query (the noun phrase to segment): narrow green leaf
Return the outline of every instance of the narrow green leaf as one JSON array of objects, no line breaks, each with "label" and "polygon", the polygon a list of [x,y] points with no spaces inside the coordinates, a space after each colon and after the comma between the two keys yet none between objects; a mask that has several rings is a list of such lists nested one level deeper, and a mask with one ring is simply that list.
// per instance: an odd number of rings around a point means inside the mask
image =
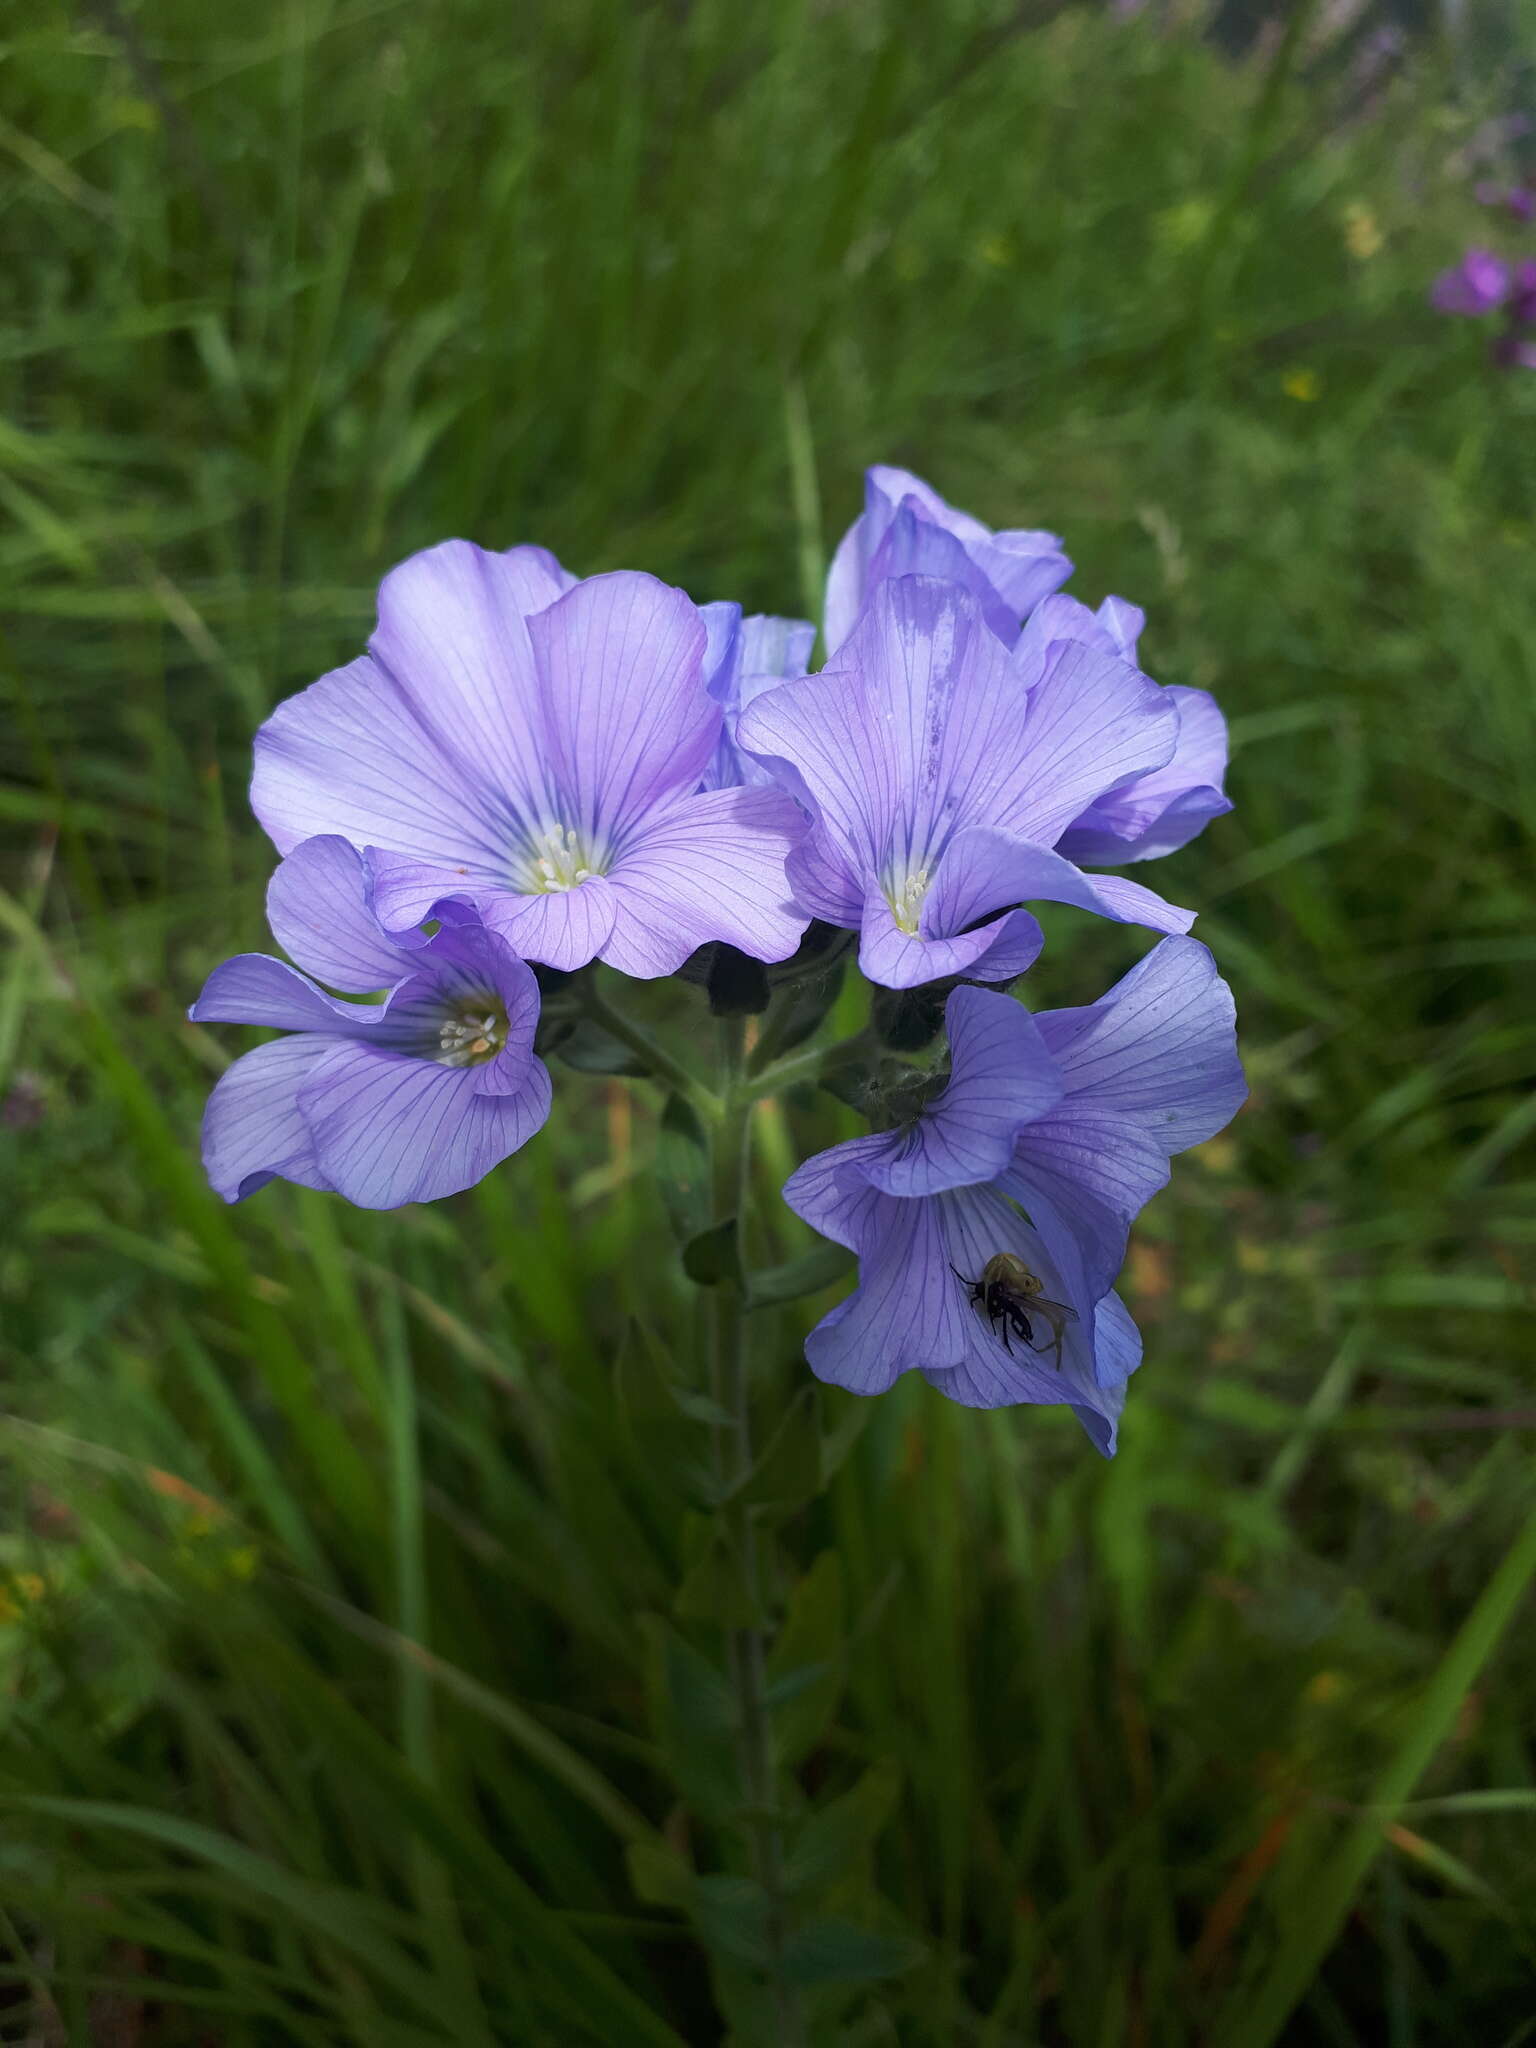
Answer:
[{"label": "narrow green leaf", "polygon": [[812,1892],[835,1880],[851,1863],[869,1849],[892,1812],[900,1790],[902,1775],[899,1763],[888,1756],[871,1765],[851,1790],[835,1799],[806,1819],[793,1839],[785,1861],[784,1880],[787,1891]]},{"label": "narrow green leaf", "polygon": [[747,1307],[753,1310],[779,1305],[818,1292],[842,1278],[853,1264],[853,1254],[841,1246],[824,1239],[806,1252],[782,1264],[753,1272],[748,1280]]},{"label": "narrow green leaf", "polygon": [[668,1096],[659,1124],[656,1148],[656,1177],[675,1237],[686,1247],[710,1224],[710,1165],[708,1139],[696,1111],[684,1098],[674,1093]]}]

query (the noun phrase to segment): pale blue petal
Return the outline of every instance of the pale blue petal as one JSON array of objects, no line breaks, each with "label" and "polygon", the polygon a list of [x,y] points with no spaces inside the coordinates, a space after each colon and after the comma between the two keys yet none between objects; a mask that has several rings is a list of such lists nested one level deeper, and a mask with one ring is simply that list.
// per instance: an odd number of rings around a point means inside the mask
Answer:
[{"label": "pale blue petal", "polygon": [[640,572],[621,571],[589,578],[529,622],[545,714],[544,734],[554,780],[562,794],[561,822],[586,836],[600,849],[622,851],[627,833],[657,805],[698,786],[721,731],[721,713],[704,688],[705,624],[686,594]]},{"label": "pale blue petal", "polygon": [[[372,656],[395,680],[422,725],[447,754],[494,787],[519,818],[536,821],[546,814],[550,794],[543,720],[526,618],[550,607],[574,581],[544,549],[520,548],[499,555],[462,540],[451,540],[410,557],[385,578],[379,593],[377,627],[369,643]],[[397,848],[427,854],[428,847]]]},{"label": "pale blue petal", "polygon": [[1228,756],[1225,718],[1208,692],[1168,685],[1164,694],[1174,705],[1180,718],[1177,751],[1163,767],[1137,777],[1097,801],[1075,820],[1060,840],[1060,850],[1079,864],[1109,865],[1160,857],[1189,843],[1209,821],[1233,808],[1223,788]]},{"label": "pale blue petal", "polygon": [[1019,1132],[1055,1108],[1062,1094],[1061,1078],[1030,1013],[1009,996],[964,985],[950,993],[945,1009],[951,1068],[949,1082],[915,1123],[889,1135],[883,1148],[868,1155],[863,1172],[871,1184],[892,1195],[919,1196],[997,1179],[1010,1166]]},{"label": "pale blue petal", "polygon": [[860,969],[870,981],[892,988],[914,987],[959,974],[995,981],[1008,980],[1026,971],[1039,955],[1045,941],[1039,924],[1027,911],[1007,910],[990,921],[947,937],[908,933],[898,925],[884,895],[877,889],[867,898],[860,921]]},{"label": "pale blue petal", "polygon": [[1162,941],[1098,1002],[1088,1007],[1040,1013],[1037,1020],[1043,1039],[1060,1067],[1068,1094],[1063,1109],[1115,1114],[1136,1121],[1170,1155],[1212,1137],[1227,1124],[1246,1098],[1247,1088],[1236,1047],[1234,1001],[1208,949],[1193,939],[1173,938]]},{"label": "pale blue petal", "polygon": [[308,973],[338,989],[364,994],[390,985],[413,968],[413,944],[388,936],[370,906],[363,857],[347,840],[336,836],[320,836],[302,842],[278,866],[267,889],[267,917],[277,943]]},{"label": "pale blue petal", "polygon": [[1186,932],[1195,913],[1167,903],[1148,888],[1122,877],[1085,874],[1055,852],[1002,831],[974,827],[955,836],[923,903],[919,920],[925,936],[965,931],[968,926],[1008,905],[1029,901],[1061,901],[1116,921],[1139,924],[1165,932]]},{"label": "pale blue petal", "polygon": [[319,1058],[301,1089],[298,1103],[310,1132],[316,1159],[338,1193],[359,1207],[385,1209],[444,1197],[474,1185],[543,1126],[550,1106],[549,1076],[541,1060],[530,1061],[522,1088],[512,1094],[489,1096],[476,1093],[473,1069],[454,1069],[372,1047],[341,1043]]},{"label": "pale blue petal", "polygon": [[491,874],[501,864],[515,828],[506,802],[485,771],[448,750],[429,730],[400,683],[376,662],[366,656],[328,674],[280,704],[256,734],[251,800],[257,817],[283,854],[314,835],[339,834],[361,849],[370,846],[451,867]]},{"label": "pale blue petal", "polygon": [[353,1034],[374,1032],[383,1016],[382,1006],[344,1001],[326,994],[296,969],[267,955],[245,954],[226,961],[214,970],[188,1014],[192,1021],[236,1023],[297,1031]]},{"label": "pale blue petal", "polygon": [[323,1191],[330,1186],[315,1160],[310,1134],[298,1107],[298,1091],[318,1060],[336,1043],[333,1038],[303,1033],[261,1045],[236,1060],[215,1085],[205,1110],[202,1129],[202,1157],[211,1186],[229,1203],[240,1201],[277,1176]]},{"label": "pale blue petal", "polygon": [[725,941],[757,960],[780,961],[794,954],[809,919],[793,902],[785,869],[787,856],[806,828],[802,813],[790,797],[775,788],[732,788],[689,794],[654,812],[633,832],[607,880],[616,905],[612,930],[600,955],[620,972],[644,979],[673,974],[688,955],[709,941]]}]

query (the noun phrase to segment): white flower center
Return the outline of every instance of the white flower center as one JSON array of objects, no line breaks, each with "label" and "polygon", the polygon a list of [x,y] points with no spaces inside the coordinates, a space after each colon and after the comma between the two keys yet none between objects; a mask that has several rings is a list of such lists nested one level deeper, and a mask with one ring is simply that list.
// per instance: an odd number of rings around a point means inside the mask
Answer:
[{"label": "white flower center", "polygon": [[905,875],[898,884],[894,876],[886,889],[887,899],[898,927],[908,935],[918,935],[921,909],[929,887],[930,873],[928,866],[924,865]]},{"label": "white flower center", "polygon": [[598,858],[574,830],[554,825],[532,836],[527,859],[527,886],[531,894],[570,890],[601,872]]},{"label": "white flower center", "polygon": [[507,1033],[507,1017],[499,1007],[489,1006],[483,1011],[471,1010],[461,1011],[445,1019],[440,1027],[438,1060],[441,1064],[457,1067],[477,1065],[495,1056],[505,1045]]}]

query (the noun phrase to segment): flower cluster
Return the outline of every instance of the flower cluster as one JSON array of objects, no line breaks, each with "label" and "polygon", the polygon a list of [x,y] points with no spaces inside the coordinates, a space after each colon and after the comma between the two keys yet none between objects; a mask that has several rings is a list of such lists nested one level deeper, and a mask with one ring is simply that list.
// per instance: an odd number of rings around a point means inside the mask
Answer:
[{"label": "flower cluster", "polygon": [[[1490,248],[1476,246],[1468,249],[1459,262],[1437,276],[1430,290],[1430,303],[1438,311],[1458,317],[1481,318],[1502,313],[1499,330],[1489,346],[1492,359],[1501,368],[1536,368],[1536,257],[1506,258]],[[1475,189],[1477,200],[1526,224],[1536,217],[1536,190],[1524,185],[1511,187],[1481,182]]]},{"label": "flower cluster", "polygon": [[[1107,1452],[1140,1339],[1113,1289],[1131,1223],[1180,1150],[1216,1133],[1244,1099],[1230,997],[1183,909],[1114,869],[1178,849],[1225,808],[1226,728],[1207,693],[1153,682],[1138,664],[1142,612],[1116,597],[1093,610],[1060,591],[1072,567],[1053,533],[990,530],[902,471],[878,467],[827,578],[824,666],[812,672],[813,625],[703,604],[639,571],[577,578],[535,546],[494,553],[454,540],[409,558],[383,581],[369,651],[281,704],[257,735],[252,805],[282,857],[267,895],[271,932],[293,963],[242,955],[215,970],[190,1014],[286,1032],[239,1058],[212,1092],[203,1156],[215,1189],[234,1202],[277,1176],[382,1209],[464,1190],[531,1138],[549,1115],[552,1083],[536,1048],[542,991],[589,984],[595,961],[636,980],[699,976],[700,959],[776,964],[852,943],[880,1014],[915,1004],[948,1031],[943,1065],[894,1061],[923,1042],[888,1033],[865,1098],[879,1128],[802,1164],[783,1191],[792,1210],[859,1258],[859,1285],[810,1335],[808,1361],[821,1378],[869,1394],[913,1368],[961,1403],[1066,1403]],[[1060,902],[1165,936],[1115,988],[1087,1008],[1032,1014],[1006,989],[1041,952],[1040,901]]]}]

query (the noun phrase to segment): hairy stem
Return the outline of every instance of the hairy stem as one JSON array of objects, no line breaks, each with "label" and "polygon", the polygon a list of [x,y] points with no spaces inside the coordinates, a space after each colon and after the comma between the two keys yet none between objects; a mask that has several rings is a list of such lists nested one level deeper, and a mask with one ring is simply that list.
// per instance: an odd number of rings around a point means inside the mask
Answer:
[{"label": "hairy stem", "polygon": [[741,1090],[754,1101],[773,1096],[803,1082],[815,1080],[840,1057],[847,1055],[867,1042],[868,1032],[862,1031],[831,1045],[814,1046],[790,1055],[766,1067],[741,1085]]},{"label": "hairy stem", "polygon": [[[732,1494],[723,1512],[753,1610],[760,1613],[765,1599],[763,1560],[752,1510],[738,1495],[754,1461],[750,1417],[750,1327],[745,1298],[746,1212],[750,1197],[750,1117],[757,1086],[743,1081],[743,1036],[740,1019],[722,1020],[720,1092],[728,1107],[713,1137],[714,1214],[717,1221],[732,1215],[737,1219],[738,1275],[713,1288],[712,1395],[726,1419],[713,1426],[716,1475],[722,1491]],[[778,1770],[766,1693],[766,1633],[760,1624],[730,1632],[730,1679],[735,1696],[739,1770],[750,1815],[748,1824],[754,1875],[768,1899],[768,1974],[774,2004],[777,2048],[799,2048],[806,2038],[799,1998],[784,1969],[787,1923],[784,1894],[782,1833],[778,1817]]]},{"label": "hairy stem", "polygon": [[650,1076],[662,1081],[707,1114],[718,1110],[718,1101],[682,1063],[645,1029],[621,1011],[609,1005],[596,984],[595,967],[583,976],[580,985],[582,1003],[588,1017],[636,1054],[644,1062]]}]

